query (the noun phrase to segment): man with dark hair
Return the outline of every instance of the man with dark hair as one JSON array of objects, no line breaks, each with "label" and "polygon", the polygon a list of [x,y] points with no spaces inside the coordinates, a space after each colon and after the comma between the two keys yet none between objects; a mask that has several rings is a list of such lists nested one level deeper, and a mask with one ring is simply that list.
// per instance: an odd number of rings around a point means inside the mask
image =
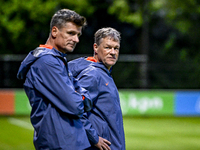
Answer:
[{"label": "man with dark hair", "polygon": [[18,72],[17,77],[25,80],[24,87],[26,93],[29,99],[32,108],[31,113],[31,122],[34,128],[34,145],[37,150],[82,150],[88,148],[90,145],[83,125],[80,119],[83,115],[84,111],[90,111],[92,104],[86,90],[80,87],[78,82],[73,77],[68,67],[66,56],[68,52],[72,52],[79,41],[79,37],[81,34],[82,29],[86,24],[86,19],[70,9],[61,9],[53,15],[50,25],[50,33],[45,45],[41,45],[29,53],[27,57],[22,62]]},{"label": "man with dark hair", "polygon": [[79,58],[69,62],[69,67],[74,77],[78,79],[81,86],[88,90],[90,95],[93,102],[93,109],[89,112],[84,114],[83,118],[81,119],[83,123],[90,142],[92,146],[87,150],[94,150],[98,149],[103,150],[125,150],[125,140],[122,115],[119,96],[117,88],[111,75],[112,67],[117,62],[119,53],[120,45],[120,33],[116,30],[112,28],[108,27],[109,28],[103,28],[98,30],[95,34],[94,40],[95,42],[93,46],[94,52],[94,56],[85,58]]}]

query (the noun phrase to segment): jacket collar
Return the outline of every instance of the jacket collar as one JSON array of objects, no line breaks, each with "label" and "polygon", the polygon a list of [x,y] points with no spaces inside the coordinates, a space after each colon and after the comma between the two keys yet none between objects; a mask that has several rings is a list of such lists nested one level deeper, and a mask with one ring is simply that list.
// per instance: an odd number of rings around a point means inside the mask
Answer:
[{"label": "jacket collar", "polygon": [[94,62],[89,65],[99,68],[100,68],[106,72],[109,76],[111,76],[112,68],[112,66],[109,71],[106,66],[101,62]]}]

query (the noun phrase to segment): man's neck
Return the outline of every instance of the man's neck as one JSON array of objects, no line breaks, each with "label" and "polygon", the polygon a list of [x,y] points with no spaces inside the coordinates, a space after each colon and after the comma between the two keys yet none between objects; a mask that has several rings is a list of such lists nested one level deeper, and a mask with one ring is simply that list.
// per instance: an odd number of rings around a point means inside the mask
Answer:
[{"label": "man's neck", "polygon": [[[98,56],[94,54],[93,58],[94,57],[95,60],[96,58],[97,62],[102,62],[100,61],[99,61]],[[111,67],[112,66],[108,67],[104,64],[105,68],[106,67],[109,71]]]}]

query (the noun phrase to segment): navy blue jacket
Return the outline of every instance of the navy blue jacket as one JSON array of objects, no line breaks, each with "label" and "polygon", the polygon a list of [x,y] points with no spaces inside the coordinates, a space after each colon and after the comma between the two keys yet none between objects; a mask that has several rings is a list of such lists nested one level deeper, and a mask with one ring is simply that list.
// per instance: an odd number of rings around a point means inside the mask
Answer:
[{"label": "navy blue jacket", "polygon": [[[78,79],[81,86],[88,90],[93,101],[93,107],[91,111],[84,115],[81,119],[84,125],[89,139],[92,145],[97,144],[98,140],[99,140],[98,135],[110,141],[111,143],[110,149],[115,150],[125,150],[125,139],[124,134],[123,121],[118,90],[108,69],[101,63],[93,62],[89,61],[84,58],[80,58],[69,62],[68,64],[71,71],[74,77]],[[94,146],[90,149],[96,149]]]},{"label": "navy blue jacket", "polygon": [[[39,47],[32,51],[31,51],[21,64],[17,76],[20,79],[25,79],[24,88],[26,93],[28,97],[32,108],[31,113],[31,122],[34,128],[34,144],[36,149],[39,150],[47,149],[52,150],[82,150],[90,146],[85,130],[82,123],[80,119],[83,115],[85,107],[86,111],[90,110],[92,102],[91,102],[86,90],[80,87],[77,81],[73,77],[68,69],[67,63],[65,59],[66,54],[61,53],[55,49],[51,49],[43,47]],[[85,97],[85,101],[82,100],[82,95],[86,96]]]}]

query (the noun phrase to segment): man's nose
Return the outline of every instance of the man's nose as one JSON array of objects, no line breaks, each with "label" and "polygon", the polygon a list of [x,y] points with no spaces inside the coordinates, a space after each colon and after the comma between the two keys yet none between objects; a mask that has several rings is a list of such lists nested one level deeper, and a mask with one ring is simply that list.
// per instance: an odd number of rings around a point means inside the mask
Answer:
[{"label": "man's nose", "polygon": [[77,44],[79,41],[79,36],[78,35],[74,35],[73,39]]},{"label": "man's nose", "polygon": [[115,48],[111,48],[110,54],[111,53],[112,54],[116,54]]}]

